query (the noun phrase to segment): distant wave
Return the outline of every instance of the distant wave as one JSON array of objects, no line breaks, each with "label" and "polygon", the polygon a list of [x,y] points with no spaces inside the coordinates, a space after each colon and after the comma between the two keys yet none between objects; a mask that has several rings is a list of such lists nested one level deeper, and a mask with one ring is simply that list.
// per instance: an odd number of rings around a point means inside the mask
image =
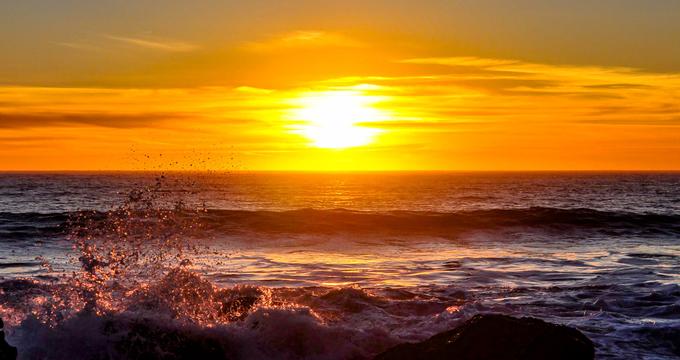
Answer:
[{"label": "distant wave", "polygon": [[644,214],[601,211],[586,208],[568,209],[534,207],[518,209],[498,209],[463,211],[446,213],[413,211],[371,212],[352,211],[343,209],[327,210],[305,209],[279,212],[261,211],[214,211],[207,214],[207,218],[218,226],[231,226],[262,231],[299,232],[382,232],[436,234],[444,235],[454,232],[505,228],[510,227],[567,229],[596,229],[616,231],[632,231],[656,233],[680,233],[680,215],[655,214],[649,213]]},{"label": "distant wave", "polygon": [[[540,207],[529,208],[473,210],[443,213],[439,212],[407,211],[372,212],[341,209],[323,210],[305,209],[282,211],[212,210],[201,212],[180,212],[181,216],[194,217],[205,225],[202,229],[220,232],[260,232],[314,234],[333,233],[397,234],[447,236],[475,230],[497,230],[507,228],[517,228],[562,231],[596,231],[614,235],[634,234],[645,235],[680,235],[680,214],[639,213],[597,210],[585,208],[568,209]],[[36,213],[0,213],[0,238],[17,239],[67,231],[69,219],[78,214],[87,214],[90,219],[106,220],[106,212],[89,211],[91,212],[46,214]]]},{"label": "distant wave", "polygon": [[54,235],[64,232],[66,222],[72,215],[68,213],[51,213],[47,214],[39,213],[5,213],[0,213],[0,241],[32,239]]}]

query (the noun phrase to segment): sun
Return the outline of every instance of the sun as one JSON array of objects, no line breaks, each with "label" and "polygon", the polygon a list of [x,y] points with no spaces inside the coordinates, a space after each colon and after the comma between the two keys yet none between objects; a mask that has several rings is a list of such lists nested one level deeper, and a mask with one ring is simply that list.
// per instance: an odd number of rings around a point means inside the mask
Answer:
[{"label": "sun", "polygon": [[314,147],[338,149],[361,146],[371,143],[375,137],[382,130],[365,126],[361,123],[369,123],[386,120],[388,116],[384,111],[375,107],[375,103],[379,101],[380,97],[367,95],[355,90],[338,90],[302,94],[295,102],[295,107],[292,112],[292,118],[301,124],[294,127],[293,132],[307,137]]}]

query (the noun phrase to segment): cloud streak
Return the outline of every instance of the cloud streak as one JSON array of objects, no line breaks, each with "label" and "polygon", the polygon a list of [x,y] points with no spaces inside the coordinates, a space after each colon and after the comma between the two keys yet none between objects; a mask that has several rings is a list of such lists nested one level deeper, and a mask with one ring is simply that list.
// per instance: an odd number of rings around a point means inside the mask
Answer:
[{"label": "cloud streak", "polygon": [[177,114],[132,114],[72,113],[0,113],[0,129],[20,129],[42,127],[69,127],[86,125],[99,127],[125,129],[149,127],[171,119],[178,119],[182,117]]},{"label": "cloud streak", "polygon": [[300,30],[282,34],[260,41],[245,43],[245,49],[258,52],[268,52],[289,49],[316,47],[362,48],[367,44],[340,33],[315,30]]},{"label": "cloud streak", "polygon": [[129,45],[145,49],[169,52],[187,52],[195,50],[199,48],[197,45],[186,42],[165,39],[149,38],[124,36],[112,35],[103,35],[108,39]]},{"label": "cloud streak", "polygon": [[98,35],[94,38],[83,39],[76,41],[68,41],[54,42],[54,45],[74,50],[105,53],[110,53],[117,48],[122,46],[159,52],[174,53],[191,52],[200,48],[198,45],[187,42],[168,39],[145,37],[138,37],[105,34]]}]

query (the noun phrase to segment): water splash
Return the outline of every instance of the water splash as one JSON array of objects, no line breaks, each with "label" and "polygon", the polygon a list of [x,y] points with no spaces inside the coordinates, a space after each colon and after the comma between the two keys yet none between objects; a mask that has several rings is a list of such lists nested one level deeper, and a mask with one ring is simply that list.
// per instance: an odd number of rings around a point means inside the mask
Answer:
[{"label": "water splash", "polygon": [[81,269],[73,273],[70,281],[74,288],[80,289],[85,305],[85,310],[99,313],[124,309],[128,301],[134,293],[148,286],[150,282],[160,279],[171,271],[192,265],[187,253],[195,253],[200,249],[192,240],[193,233],[201,228],[195,213],[203,210],[189,210],[180,199],[172,209],[163,208],[162,200],[164,176],[159,176],[154,185],[145,189],[131,192],[126,201],[118,208],[103,214],[81,212],[70,223],[71,231],[69,237],[73,242]]},{"label": "water splash", "polygon": [[[206,232],[200,215],[206,212],[205,207],[189,208],[182,198],[170,198],[164,187],[166,177],[160,174],[151,186],[131,191],[121,206],[106,212],[80,211],[68,220],[67,239],[72,242],[74,251],[71,257],[72,271],[63,270],[57,280],[49,284],[30,281],[34,294],[18,309],[8,309],[2,313],[12,313],[8,322],[17,324],[29,317],[53,327],[77,315],[90,314],[97,316],[107,316],[126,312],[152,314],[175,320],[207,326],[226,323],[240,319],[257,306],[272,305],[270,291],[254,287],[237,287],[230,289],[221,289],[202,277],[199,269],[194,267],[191,259],[209,249],[199,239],[205,242]],[[49,270],[55,272],[48,260],[40,259]]]}]

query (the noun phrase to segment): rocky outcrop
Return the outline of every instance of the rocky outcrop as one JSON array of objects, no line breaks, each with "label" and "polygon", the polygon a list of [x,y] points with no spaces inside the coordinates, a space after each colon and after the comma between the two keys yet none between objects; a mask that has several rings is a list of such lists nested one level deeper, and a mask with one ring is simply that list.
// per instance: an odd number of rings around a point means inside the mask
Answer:
[{"label": "rocky outcrop", "polygon": [[0,319],[0,360],[15,360],[17,357],[17,349],[8,344],[5,339],[4,326],[2,319]]},{"label": "rocky outcrop", "polygon": [[[215,360],[227,360],[232,358],[225,347],[224,339],[209,332],[202,332],[189,328],[179,328],[172,326],[164,326],[148,319],[139,319],[126,323],[119,323],[111,322],[107,324],[107,331],[118,334],[126,334],[114,344],[117,352],[116,357],[128,359],[192,359]],[[116,330],[116,325],[125,328]]]},{"label": "rocky outcrop", "polygon": [[466,360],[470,359],[481,360],[585,360],[594,359],[594,345],[586,336],[576,329],[561,325],[552,324],[536,318],[518,318],[495,314],[475,315],[456,329],[440,333],[422,342],[398,345],[376,356],[375,360],[413,360],[426,359],[430,360],[447,359]]}]

